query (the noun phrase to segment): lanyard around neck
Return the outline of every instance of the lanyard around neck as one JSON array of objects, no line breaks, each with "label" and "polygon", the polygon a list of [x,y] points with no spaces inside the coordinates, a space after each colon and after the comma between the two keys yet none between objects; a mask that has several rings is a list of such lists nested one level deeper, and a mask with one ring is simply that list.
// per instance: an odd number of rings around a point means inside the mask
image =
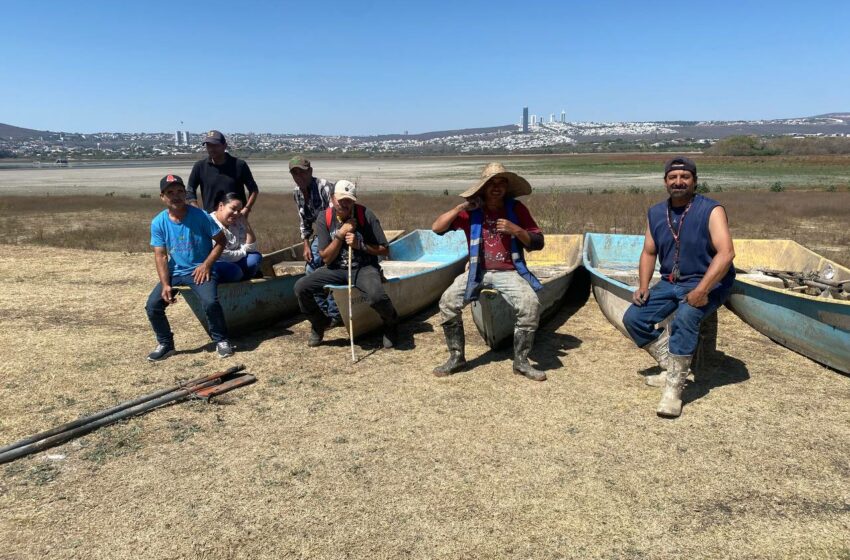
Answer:
[{"label": "lanyard around neck", "polygon": [[671,214],[671,205],[668,201],[667,210],[667,224],[674,241],[675,245],[674,262],[671,273],[667,276],[670,282],[676,282],[679,277],[680,245],[680,237],[685,219],[691,207],[693,200],[692,198],[685,208],[680,218],[678,228],[674,231]]}]

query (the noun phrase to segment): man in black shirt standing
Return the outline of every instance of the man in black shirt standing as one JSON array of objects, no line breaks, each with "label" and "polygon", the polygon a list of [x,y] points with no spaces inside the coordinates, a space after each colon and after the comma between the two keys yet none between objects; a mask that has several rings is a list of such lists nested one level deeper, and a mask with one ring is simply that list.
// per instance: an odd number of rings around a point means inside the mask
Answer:
[{"label": "man in black shirt standing", "polygon": [[382,285],[379,257],[389,255],[388,244],[379,220],[371,210],[356,203],[356,186],[349,181],[341,180],[335,184],[330,207],[320,214],[316,221],[319,253],[326,265],[303,277],[296,282],[294,289],[301,311],[305,313],[311,325],[311,333],[308,344],[311,348],[322,343],[325,331],[331,320],[324,315],[315,300],[316,295],[322,293],[325,285],[332,284],[340,285],[349,283],[348,270],[349,246],[352,250],[352,274],[351,283],[362,292],[366,300],[382,319],[384,324],[383,348],[392,348],[397,344],[397,333],[398,314]]},{"label": "man in black shirt standing", "polygon": [[[205,159],[197,161],[194,165],[189,178],[187,188],[187,200],[190,204],[200,207],[197,198],[197,187],[201,187],[203,207],[207,212],[215,211],[219,198],[225,194],[231,192],[237,195],[243,204],[242,214],[247,217],[250,213],[258,195],[259,189],[246,162],[232,156],[226,152],[227,144],[225,137],[220,131],[211,130],[205,135],[204,144],[209,157]],[[247,199],[245,192],[246,188],[249,193]]]}]

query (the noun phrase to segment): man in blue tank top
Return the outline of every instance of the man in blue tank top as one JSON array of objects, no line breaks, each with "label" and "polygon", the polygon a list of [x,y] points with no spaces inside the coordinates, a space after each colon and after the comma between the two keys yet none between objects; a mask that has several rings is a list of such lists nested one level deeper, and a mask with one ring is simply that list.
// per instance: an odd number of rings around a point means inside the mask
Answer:
[{"label": "man in blue tank top", "polygon": [[463,229],[469,244],[469,271],[458,276],[442,296],[440,303],[441,321],[450,355],[448,361],[432,370],[435,376],[442,377],[461,371],[466,365],[462,309],[469,303],[478,299],[482,288],[493,288],[502,294],[514,310],[517,317],[514,333],[514,372],[536,381],[546,381],[546,374],[532,366],[528,359],[540,318],[539,300],[536,292],[543,287],[525,265],[524,250],[541,250],[544,245],[544,236],[528,209],[514,197],[531,194],[531,186],[525,179],[507,170],[499,163],[490,163],[484,168],[477,184],[460,195],[467,200],[439,216],[432,225],[432,231],[440,235],[451,229]]},{"label": "man in blue tank top", "polygon": [[[662,374],[664,390],[657,412],[662,417],[678,417],[681,413],[682,403],[681,396],[698,340],[700,325],[703,319],[722,305],[729,295],[735,276],[733,265],[734,251],[725,210],[717,201],[696,194],[697,172],[695,162],[685,157],[675,157],[666,163],[664,180],[669,197],[667,201],[652,206],[649,210],[644,245],[639,264],[639,285],[633,295],[633,303],[623,318],[626,329],[637,345],[652,355],[667,372]],[[669,326],[669,339],[657,325],[675,312],[675,316]],[[649,289],[657,259],[660,264],[661,281]]]}]

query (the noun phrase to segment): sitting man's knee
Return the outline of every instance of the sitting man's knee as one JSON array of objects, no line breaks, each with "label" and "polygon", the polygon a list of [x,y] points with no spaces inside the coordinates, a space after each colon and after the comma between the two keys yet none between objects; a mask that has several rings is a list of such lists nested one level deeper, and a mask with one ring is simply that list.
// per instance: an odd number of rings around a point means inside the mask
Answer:
[{"label": "sitting man's knee", "polygon": [[305,293],[306,289],[306,282],[304,281],[306,277],[303,277],[297,281],[294,286],[294,293],[296,297],[300,298]]},{"label": "sitting man's knee", "polygon": [[625,326],[634,326],[638,324],[639,320],[639,308],[634,305],[630,305],[627,309],[623,317],[623,322]]},{"label": "sitting man's knee", "polygon": [[367,304],[371,307],[379,304],[383,301],[389,301],[389,297],[383,292],[375,294],[368,294],[366,297]]}]

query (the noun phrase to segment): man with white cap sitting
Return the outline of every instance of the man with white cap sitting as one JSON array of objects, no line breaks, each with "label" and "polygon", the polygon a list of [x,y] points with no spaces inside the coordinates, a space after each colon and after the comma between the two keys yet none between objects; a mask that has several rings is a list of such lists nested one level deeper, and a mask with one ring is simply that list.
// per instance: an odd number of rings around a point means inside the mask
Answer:
[{"label": "man with white cap sitting", "polygon": [[539,300],[536,293],[542,286],[526,266],[523,256],[523,250],[541,250],[544,245],[544,236],[526,207],[515,197],[530,194],[532,189],[528,181],[514,173],[507,171],[501,163],[490,163],[483,169],[479,182],[459,196],[467,200],[439,216],[432,225],[432,230],[439,235],[451,229],[463,229],[469,243],[469,270],[456,278],[440,300],[441,321],[450,355],[447,362],[433,370],[434,375],[441,377],[460,371],[466,366],[462,309],[469,303],[478,299],[482,288],[491,288],[500,292],[514,309],[517,317],[514,333],[514,371],[536,381],[546,381],[546,374],[534,368],[528,361],[540,317]]},{"label": "man with white cap sitting", "polygon": [[323,292],[324,286],[330,284],[349,284],[348,270],[349,246],[352,250],[352,274],[351,283],[361,291],[369,304],[381,317],[384,323],[383,348],[392,348],[397,342],[397,331],[398,315],[383,287],[378,257],[388,256],[388,244],[379,220],[371,210],[356,203],[356,186],[345,179],[335,184],[330,206],[316,220],[319,253],[326,266],[319,269],[296,282],[294,289],[301,311],[305,313],[311,324],[311,335],[307,346],[314,347],[321,343],[330,321],[322,312],[314,296]]}]

